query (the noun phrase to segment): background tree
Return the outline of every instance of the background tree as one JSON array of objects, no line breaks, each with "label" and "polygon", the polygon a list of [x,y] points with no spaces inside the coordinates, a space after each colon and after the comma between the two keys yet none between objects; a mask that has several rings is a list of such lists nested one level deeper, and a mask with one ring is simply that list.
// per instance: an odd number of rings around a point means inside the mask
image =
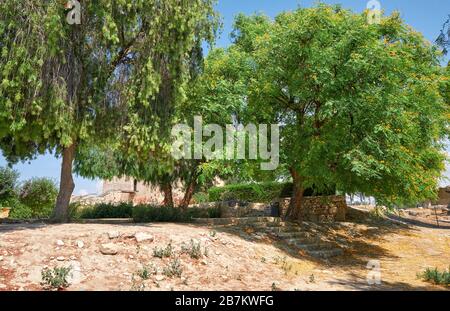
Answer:
[{"label": "background tree", "polygon": [[34,178],[24,182],[20,189],[19,197],[20,203],[28,207],[31,212],[31,217],[35,218],[44,217],[48,217],[53,209],[58,193],[58,189],[53,180],[46,178]]},{"label": "background tree", "polygon": [[[104,0],[82,2],[82,25],[69,25],[66,21],[67,12],[61,1],[33,1],[7,0],[0,2],[0,144],[6,158],[11,162],[33,158],[36,154],[51,151],[62,158],[60,188],[53,217],[57,221],[66,221],[68,217],[68,207],[74,187],[72,176],[72,163],[80,148],[103,141],[112,136],[118,136],[128,144],[121,146],[128,153],[148,158],[154,148],[166,118],[170,113],[172,97],[183,96],[183,88],[189,69],[185,58],[198,42],[214,38],[217,22],[213,0],[180,1],[176,0]],[[171,96],[166,100],[162,100],[167,94]]]},{"label": "background tree", "polygon": [[253,73],[248,80],[245,119],[260,123],[274,123],[282,125],[280,161],[288,168],[294,183],[294,193],[289,215],[295,219],[301,210],[304,189],[313,186],[319,189],[334,185],[344,193],[360,192],[368,196],[373,196],[381,203],[398,204],[421,201],[436,195],[439,179],[444,169],[445,156],[442,143],[448,124],[448,104],[441,91],[448,87],[448,77],[439,63],[439,54],[420,34],[404,24],[397,13],[382,19],[381,24],[369,25],[365,14],[355,14],[338,6],[318,5],[317,7],[282,13],[272,21],[262,16],[238,17],[234,33],[235,43],[227,53],[239,53],[252,65]]},{"label": "background tree", "polygon": [[19,188],[18,184],[19,174],[17,171],[7,167],[0,167],[0,207],[13,207],[12,204],[16,203],[18,195],[18,188]]}]

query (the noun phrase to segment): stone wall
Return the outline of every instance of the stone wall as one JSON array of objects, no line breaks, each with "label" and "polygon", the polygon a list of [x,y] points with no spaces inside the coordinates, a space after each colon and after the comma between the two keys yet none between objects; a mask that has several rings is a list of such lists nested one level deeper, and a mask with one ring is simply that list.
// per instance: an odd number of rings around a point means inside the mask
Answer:
[{"label": "stone wall", "polygon": [[[346,219],[347,204],[344,196],[323,196],[321,197],[305,197],[303,200],[302,209],[299,214],[299,220],[303,221],[320,222],[324,222],[345,221]],[[280,215],[284,217],[289,207],[291,199],[289,198],[285,198],[277,201],[278,205],[279,205]]]}]

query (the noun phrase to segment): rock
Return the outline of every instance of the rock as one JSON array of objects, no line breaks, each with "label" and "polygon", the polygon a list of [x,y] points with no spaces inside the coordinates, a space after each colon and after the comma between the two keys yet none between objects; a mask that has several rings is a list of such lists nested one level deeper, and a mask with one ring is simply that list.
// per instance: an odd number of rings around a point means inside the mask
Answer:
[{"label": "rock", "polygon": [[142,242],[147,241],[153,242],[154,240],[154,239],[153,235],[141,232],[139,232],[135,234],[135,238],[138,243]]},{"label": "rock", "polygon": [[65,257],[64,256],[60,256],[55,259],[58,261],[65,261]]},{"label": "rock", "polygon": [[0,261],[3,261],[3,256],[0,256]]},{"label": "rock", "polygon": [[202,260],[201,263],[203,265],[208,265],[208,262],[206,260]]},{"label": "rock", "polygon": [[100,252],[104,255],[116,255],[118,252],[118,248],[115,244],[111,243],[107,243],[109,244],[104,244],[100,245]]},{"label": "rock", "polygon": [[57,246],[63,246],[66,244],[61,240],[57,240],[56,243]]},{"label": "rock", "polygon": [[79,248],[83,248],[84,246],[84,242],[80,240],[75,243],[77,243],[77,247]]},{"label": "rock", "polygon": [[134,256],[133,255],[129,255],[129,259],[134,259]]},{"label": "rock", "polygon": [[165,276],[161,275],[157,275],[155,278],[156,281],[159,282],[164,280],[165,278]]},{"label": "rock", "polygon": [[76,260],[77,258],[76,257],[72,255],[71,257],[70,255],[70,260]]},{"label": "rock", "polygon": [[107,233],[110,240],[111,239],[116,239],[120,237],[120,232],[118,231],[111,231]]}]

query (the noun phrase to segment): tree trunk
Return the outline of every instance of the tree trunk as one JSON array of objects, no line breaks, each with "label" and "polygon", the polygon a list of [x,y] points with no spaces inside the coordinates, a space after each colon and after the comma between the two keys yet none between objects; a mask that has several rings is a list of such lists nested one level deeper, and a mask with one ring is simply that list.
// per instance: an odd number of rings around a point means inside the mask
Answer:
[{"label": "tree trunk", "polygon": [[164,194],[164,198],[163,205],[166,206],[173,207],[174,205],[173,198],[172,187],[171,183],[166,183],[168,184],[163,184],[162,189]]},{"label": "tree trunk", "polygon": [[181,208],[183,209],[187,209],[193,196],[197,184],[196,182],[196,178],[193,178],[190,182],[187,188],[183,199],[180,205]]},{"label": "tree trunk", "polygon": [[295,169],[290,169],[291,174],[293,178],[293,192],[289,208],[285,216],[287,219],[295,221],[298,220],[301,216],[302,203],[304,194],[303,179]]},{"label": "tree trunk", "polygon": [[63,149],[62,158],[62,162],[60,183],[60,187],[55,208],[53,212],[52,219],[55,222],[61,223],[68,222],[69,218],[69,208],[71,197],[75,187],[72,174],[72,168],[76,150],[76,146],[77,145],[73,144],[69,147]]}]

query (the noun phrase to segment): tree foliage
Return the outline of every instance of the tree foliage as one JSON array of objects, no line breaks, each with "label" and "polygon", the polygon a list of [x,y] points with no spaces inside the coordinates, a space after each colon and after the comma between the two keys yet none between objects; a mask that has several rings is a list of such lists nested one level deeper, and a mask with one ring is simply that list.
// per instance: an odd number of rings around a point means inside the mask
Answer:
[{"label": "tree foliage", "polygon": [[175,100],[184,96],[187,76],[189,76],[188,55],[199,48],[204,40],[213,41],[217,27],[217,15],[214,10],[214,0],[181,1],[177,0],[106,0],[82,2],[82,25],[69,25],[66,21],[67,11],[60,0],[40,1],[5,0],[0,3],[0,145],[9,162],[33,158],[36,154],[54,150],[63,156],[63,167],[55,218],[66,221],[68,204],[74,186],[72,178],[71,166],[78,149],[104,142],[111,136],[120,137],[120,147],[131,156],[146,158],[157,148],[160,137],[167,134],[165,127]]},{"label": "tree foliage", "polygon": [[340,7],[321,5],[279,14],[273,21],[263,16],[237,16],[234,34],[235,44],[226,51],[227,56],[238,55],[237,60],[245,59],[251,70],[242,72],[247,107],[241,117],[255,122],[280,124],[282,128],[280,158],[294,180],[295,194],[293,202],[297,209],[301,208],[301,197],[305,188],[312,186],[317,188],[335,185],[340,191],[349,193],[360,192],[377,198],[381,202],[394,203],[418,202],[435,195],[444,166],[443,138],[447,135],[448,118],[448,73],[439,65],[440,55],[423,36],[406,25],[396,13],[382,19],[381,24],[369,25],[365,14],[355,14]]}]

